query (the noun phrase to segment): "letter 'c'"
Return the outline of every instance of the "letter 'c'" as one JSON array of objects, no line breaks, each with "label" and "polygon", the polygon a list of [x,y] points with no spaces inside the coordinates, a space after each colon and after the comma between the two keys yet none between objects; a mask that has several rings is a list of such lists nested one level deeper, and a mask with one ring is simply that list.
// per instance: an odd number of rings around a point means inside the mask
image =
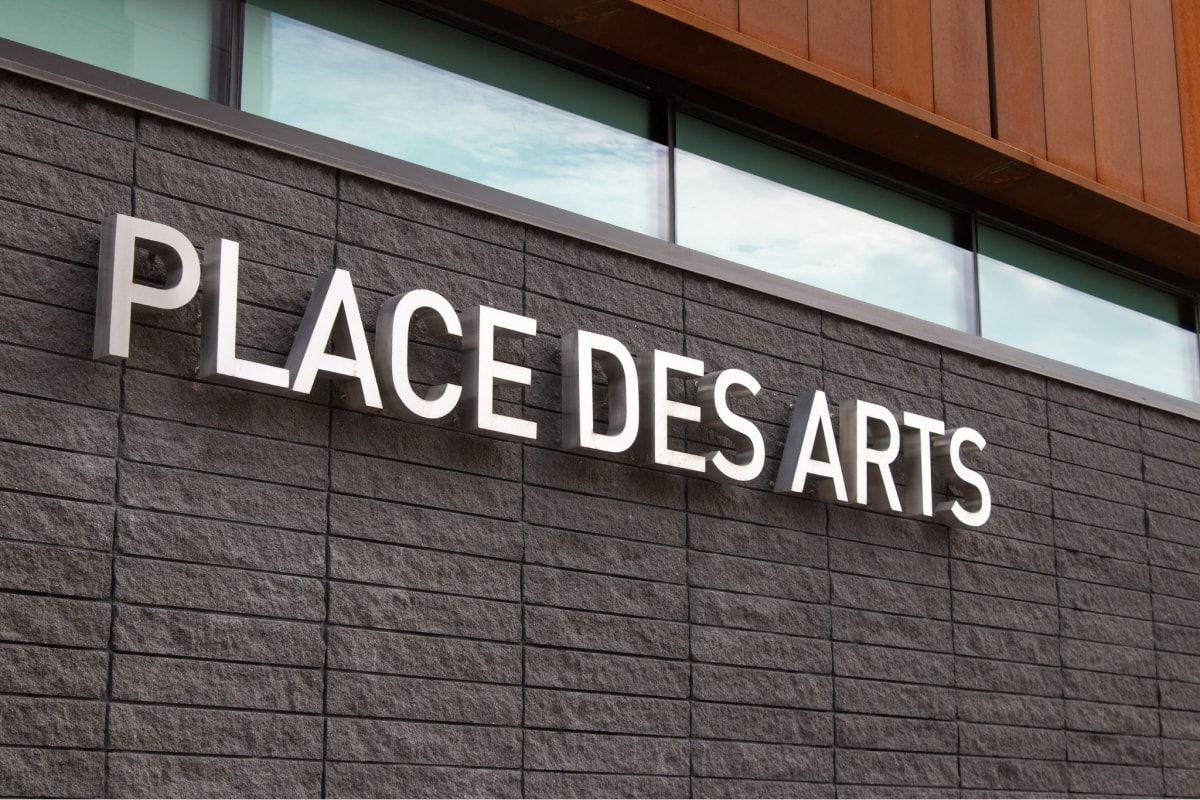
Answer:
[{"label": "letter 'c'", "polygon": [[409,373],[409,338],[414,318],[425,323],[427,328],[437,324],[445,335],[462,337],[462,328],[460,320],[449,301],[441,295],[430,290],[418,289],[390,299],[384,303],[378,315],[376,329],[376,359],[384,390],[389,400],[398,404],[398,410],[407,418],[419,420],[434,420],[444,418],[453,412],[461,397],[462,389],[460,385],[448,383],[433,387],[424,398],[413,388]]}]

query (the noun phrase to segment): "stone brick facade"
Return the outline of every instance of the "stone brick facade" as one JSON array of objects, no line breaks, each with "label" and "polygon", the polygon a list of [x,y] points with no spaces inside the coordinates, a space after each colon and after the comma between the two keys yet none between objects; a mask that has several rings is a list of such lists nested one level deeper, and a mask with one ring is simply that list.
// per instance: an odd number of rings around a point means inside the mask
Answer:
[{"label": "stone brick facade", "polygon": [[[793,795],[1200,794],[1200,423],[1065,385],[792,304],[6,74],[0,86],[0,795]],[[304,400],[198,382],[198,306],[138,320],[129,362],[115,366],[90,359],[99,220],[119,211],[181,228],[198,246],[221,236],[241,242],[241,340],[257,358],[281,364],[317,273],[336,265],[351,271],[368,325],[385,297],[417,287],[438,290],[460,308],[481,302],[538,318],[540,335],[509,353],[535,369],[532,388],[502,397],[541,428],[538,442],[523,445],[349,410],[328,386]],[[765,389],[747,408],[778,457],[793,394],[812,387],[977,427],[990,442],[982,461],[998,507],[984,530],[958,530],[771,494],[767,475],[752,488],[726,485],[558,449],[558,335],[576,326],[616,336],[635,350],[657,347],[752,372]],[[458,368],[456,351],[430,340],[419,355],[428,382]]]}]

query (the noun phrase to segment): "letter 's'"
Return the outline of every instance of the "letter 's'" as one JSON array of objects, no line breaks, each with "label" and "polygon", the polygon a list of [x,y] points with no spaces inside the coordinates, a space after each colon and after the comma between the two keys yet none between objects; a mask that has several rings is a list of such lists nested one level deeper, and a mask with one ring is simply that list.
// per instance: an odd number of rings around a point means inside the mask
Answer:
[{"label": "letter 's'", "polygon": [[986,446],[986,441],[980,433],[969,427],[961,427],[949,431],[935,440],[934,447],[935,460],[938,471],[948,477],[952,487],[959,491],[972,491],[975,495],[974,500],[967,503],[955,498],[939,503],[935,510],[935,517],[944,524],[977,527],[984,525],[990,517],[991,507],[991,497],[990,490],[983,476],[963,464],[961,451],[964,444],[971,444],[981,452]]},{"label": "letter 's'", "polygon": [[706,453],[709,474],[713,477],[721,476],[733,481],[751,481],[758,477],[765,463],[765,448],[762,434],[751,421],[733,412],[729,405],[729,397],[742,398],[756,396],[762,388],[759,382],[747,372],[739,369],[727,369],[706,374],[698,384],[697,397],[701,410],[701,422],[708,427],[719,430],[723,429],[740,441],[732,458],[719,450]]}]

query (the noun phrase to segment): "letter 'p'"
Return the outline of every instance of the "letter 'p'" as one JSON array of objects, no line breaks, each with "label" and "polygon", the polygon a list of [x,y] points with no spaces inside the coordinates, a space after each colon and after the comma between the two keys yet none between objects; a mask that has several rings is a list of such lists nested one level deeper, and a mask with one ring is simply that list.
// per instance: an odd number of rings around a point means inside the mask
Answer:
[{"label": "letter 'p'", "polygon": [[[128,358],[133,304],[164,310],[180,308],[188,303],[198,292],[200,281],[200,265],[197,251],[183,233],[165,225],[117,213],[106,219],[102,226],[93,356],[105,362]],[[134,264],[136,251],[140,246],[160,258],[166,265],[166,278],[163,286],[159,287],[134,282]]]}]

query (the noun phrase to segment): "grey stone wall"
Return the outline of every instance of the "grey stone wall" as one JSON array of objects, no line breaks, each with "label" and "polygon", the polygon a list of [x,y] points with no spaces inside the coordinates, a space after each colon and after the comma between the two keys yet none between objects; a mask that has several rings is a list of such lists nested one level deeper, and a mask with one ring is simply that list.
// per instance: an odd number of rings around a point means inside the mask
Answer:
[{"label": "grey stone wall", "polygon": [[[793,795],[1200,794],[1200,424],[971,358],[720,283],[610,252],[8,75],[0,85],[0,795]],[[254,355],[280,364],[317,273],[335,264],[352,271],[367,320],[386,296],[420,286],[441,291],[460,308],[481,302],[537,317],[540,336],[513,354],[536,370],[533,387],[504,397],[542,425],[538,443],[520,445],[348,410],[327,386],[305,401],[197,382],[197,306],[140,321],[126,365],[89,359],[99,220],[117,211],[180,227],[199,245],[221,235],[242,243],[242,340]],[[660,347],[751,371],[766,388],[749,408],[777,456],[791,394],[812,387],[977,426],[991,442],[984,459],[998,506],[986,530],[955,530],[770,494],[767,483],[737,488],[557,449],[557,336],[574,325],[615,335],[634,348]],[[456,354],[432,341],[421,357],[428,381],[457,369]]]}]

